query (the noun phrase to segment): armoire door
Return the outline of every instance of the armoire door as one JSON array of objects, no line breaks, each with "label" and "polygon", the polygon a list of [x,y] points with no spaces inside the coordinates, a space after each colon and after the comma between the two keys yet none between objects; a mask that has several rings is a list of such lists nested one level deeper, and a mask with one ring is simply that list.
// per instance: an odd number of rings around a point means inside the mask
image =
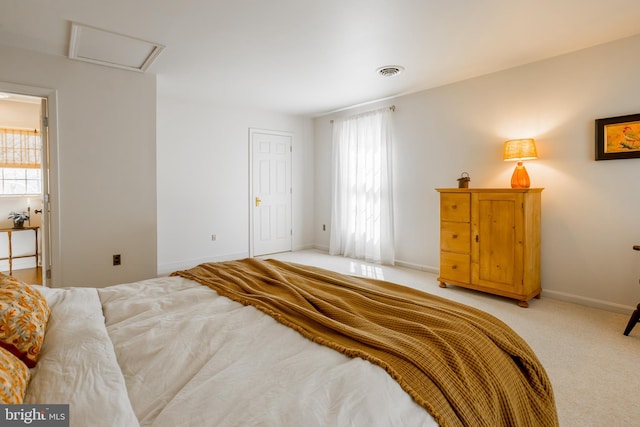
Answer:
[{"label": "armoire door", "polygon": [[471,255],[472,265],[472,284],[515,293],[522,292],[523,277],[524,235],[523,195],[519,193],[514,194],[504,193],[473,193],[472,198],[471,228],[472,234],[472,251]]}]

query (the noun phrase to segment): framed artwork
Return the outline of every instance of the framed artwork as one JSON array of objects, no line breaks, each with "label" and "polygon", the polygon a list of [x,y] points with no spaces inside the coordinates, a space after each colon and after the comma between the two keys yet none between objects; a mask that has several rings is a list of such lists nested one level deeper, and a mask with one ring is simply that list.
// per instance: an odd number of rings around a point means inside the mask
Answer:
[{"label": "framed artwork", "polygon": [[596,149],[595,160],[623,159],[634,158],[640,158],[640,114],[630,115],[595,120],[596,130],[595,140],[596,142]]}]

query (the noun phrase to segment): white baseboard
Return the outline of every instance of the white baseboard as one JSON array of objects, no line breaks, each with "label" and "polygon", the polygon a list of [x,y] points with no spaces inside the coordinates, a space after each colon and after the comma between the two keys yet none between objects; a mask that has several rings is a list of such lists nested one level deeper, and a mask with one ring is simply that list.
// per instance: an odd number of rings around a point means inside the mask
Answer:
[{"label": "white baseboard", "polygon": [[159,276],[167,276],[175,271],[187,269],[191,268],[203,263],[227,261],[246,258],[249,256],[246,252],[244,253],[232,254],[215,257],[195,259],[191,260],[185,260],[177,262],[160,265],[158,265],[157,274]]},{"label": "white baseboard", "polygon": [[[542,294],[543,296],[580,305],[628,315],[636,309],[636,306],[630,306],[592,298],[567,293],[558,291],[546,290],[543,287]],[[402,267],[414,269],[432,273],[439,274],[439,268],[406,262],[400,260],[396,260],[396,265]]]},{"label": "white baseboard", "polygon": [[324,252],[329,252],[329,246],[323,245],[316,245],[318,244],[312,246],[314,247],[312,248],[320,250]]},{"label": "white baseboard", "polygon": [[[592,298],[567,293],[558,291],[543,289],[542,294],[543,296],[572,303],[627,315],[635,310],[636,306],[629,306]],[[159,265],[157,272],[158,276],[166,276],[175,271],[191,268],[202,263],[211,262],[219,262],[245,258],[249,256],[248,253],[239,253],[215,257],[190,260],[185,260],[178,262]],[[435,274],[439,274],[439,268],[400,260],[396,260],[395,265],[401,267],[428,272]],[[298,247],[293,250],[304,250],[313,249],[328,253],[329,248],[322,245],[307,245]]]},{"label": "white baseboard", "polygon": [[400,260],[396,260],[394,265],[401,267],[408,268],[416,270],[423,271],[436,274],[439,274],[439,269],[435,267],[419,264],[412,263]]},{"label": "white baseboard", "polygon": [[[157,274],[159,276],[167,276],[175,271],[187,269],[191,268],[203,263],[212,262],[220,262],[241,259],[249,257],[249,252],[242,252],[244,253],[229,254],[215,257],[194,259],[158,265]],[[314,245],[301,245],[296,247],[292,250],[303,250],[314,249]]]},{"label": "white baseboard", "polygon": [[[636,309],[636,306],[629,306],[602,300],[551,290],[545,290],[543,287],[542,294],[543,296],[576,304],[618,313],[628,315]],[[417,264],[396,260],[396,265],[402,267],[414,269],[432,273],[439,274],[439,268]]]},{"label": "white baseboard", "polygon": [[635,310],[636,306],[628,306],[611,302],[567,293],[558,291],[546,290],[543,287],[542,295],[546,297],[573,303],[580,305],[596,308],[604,310],[628,315]]},{"label": "white baseboard", "polygon": [[292,250],[294,251],[309,250],[316,248],[316,246],[312,244],[304,244],[302,245],[294,246]]}]

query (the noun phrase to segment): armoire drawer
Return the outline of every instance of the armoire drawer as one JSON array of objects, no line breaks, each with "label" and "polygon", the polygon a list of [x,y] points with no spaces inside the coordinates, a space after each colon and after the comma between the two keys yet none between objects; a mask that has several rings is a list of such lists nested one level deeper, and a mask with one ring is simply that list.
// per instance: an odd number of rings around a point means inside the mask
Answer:
[{"label": "armoire drawer", "polygon": [[450,222],[441,222],[440,239],[441,250],[446,251],[465,253],[470,253],[470,223]]},{"label": "armoire drawer", "polygon": [[441,193],[440,208],[440,217],[441,221],[464,222],[470,222],[470,217],[471,195],[468,193]]},{"label": "armoire drawer", "polygon": [[442,251],[440,255],[440,275],[439,280],[443,281],[450,280],[465,283],[470,283],[470,255],[468,254],[448,252]]}]

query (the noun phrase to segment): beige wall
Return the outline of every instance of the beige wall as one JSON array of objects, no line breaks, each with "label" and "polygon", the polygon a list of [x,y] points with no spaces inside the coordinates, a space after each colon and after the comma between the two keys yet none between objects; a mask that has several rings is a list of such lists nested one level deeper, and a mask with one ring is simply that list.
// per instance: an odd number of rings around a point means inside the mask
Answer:
[{"label": "beige wall", "polygon": [[[472,187],[508,187],[514,164],[502,162],[502,143],[507,139],[532,137],[536,139],[540,159],[526,163],[533,187],[544,187],[542,213],[542,283],[544,295],[625,312],[640,302],[640,253],[633,251],[632,246],[640,243],[638,183],[640,179],[640,159],[594,161],[594,119],[640,113],[640,108],[635,95],[640,88],[640,57],[631,53],[640,50],[640,37],[634,37],[525,66],[398,98],[359,110],[395,103],[394,196],[396,204],[396,255],[401,264],[437,271],[439,267],[439,213],[437,187],[455,187],[462,171],[470,172]],[[330,116],[315,119],[316,164],[316,242],[319,247],[328,248],[329,231],[320,231],[323,223],[330,224]],[[341,112],[346,116],[358,110]]]},{"label": "beige wall", "polygon": [[[58,285],[104,285],[140,279],[199,261],[244,255],[248,247],[248,127],[254,127],[295,132],[297,144],[294,149],[294,247],[327,247],[329,230],[322,232],[322,224],[330,225],[330,117],[311,119],[158,96],[158,164],[156,172],[156,105],[155,77],[1,47],[0,82],[55,90],[58,114],[55,118],[54,224],[58,245],[53,256],[60,268],[53,273]],[[634,183],[640,180],[640,159],[594,162],[594,119],[640,112],[634,96],[640,85],[640,59],[628,54],[640,48],[638,36],[545,61],[398,98],[378,105],[395,104],[396,143],[394,148],[397,256],[402,265],[438,270],[438,199],[434,187],[454,186],[462,170],[470,173],[474,187],[507,187],[514,164],[501,162],[501,143],[508,138],[533,137],[537,140],[540,159],[527,163],[533,186],[543,187],[543,288],[546,295],[625,312],[640,300],[640,255],[630,249],[640,241],[637,217],[640,203]],[[111,267],[111,254],[122,253],[123,266]],[[190,187],[190,176],[199,176],[201,184]],[[218,243],[210,242],[211,233],[219,234]],[[158,201],[156,209],[156,173],[158,178]],[[197,159],[197,169],[189,159]]]},{"label": "beige wall", "polygon": [[[312,120],[308,118],[223,104],[173,98],[162,94],[162,82],[158,84],[158,272],[164,274],[204,262],[246,257],[249,253],[249,128],[293,132],[292,173],[292,245],[294,249],[308,248],[314,245],[313,223],[314,211],[313,139]],[[216,234],[217,240],[211,241],[211,234]]]},{"label": "beige wall", "polygon": [[[51,127],[52,236],[53,284],[57,286],[102,286],[152,277],[156,275],[156,166],[155,149],[156,79],[154,75],[131,72],[0,46],[0,55],[3,59],[0,68],[0,90],[22,88],[35,92],[30,94],[49,94],[54,103]],[[122,266],[112,266],[112,254],[122,254]]]},{"label": "beige wall", "polygon": [[[248,255],[249,209],[248,186],[248,136],[250,127],[294,132],[293,171],[293,248],[313,247],[313,141],[312,120],[308,118],[159,95],[156,106],[156,77],[72,61],[67,59],[0,47],[0,56],[11,59],[0,70],[0,81],[8,85],[28,85],[56,91],[58,113],[53,178],[59,193],[53,195],[56,246],[52,257],[60,266],[54,269],[54,282],[59,286],[100,286],[131,281],[166,273],[205,261],[239,257]],[[111,254],[122,254],[123,263],[119,268],[111,266]],[[211,242],[210,234],[217,234],[217,241]],[[158,115],[156,146],[156,110]],[[162,94],[161,80],[157,91]]]}]

